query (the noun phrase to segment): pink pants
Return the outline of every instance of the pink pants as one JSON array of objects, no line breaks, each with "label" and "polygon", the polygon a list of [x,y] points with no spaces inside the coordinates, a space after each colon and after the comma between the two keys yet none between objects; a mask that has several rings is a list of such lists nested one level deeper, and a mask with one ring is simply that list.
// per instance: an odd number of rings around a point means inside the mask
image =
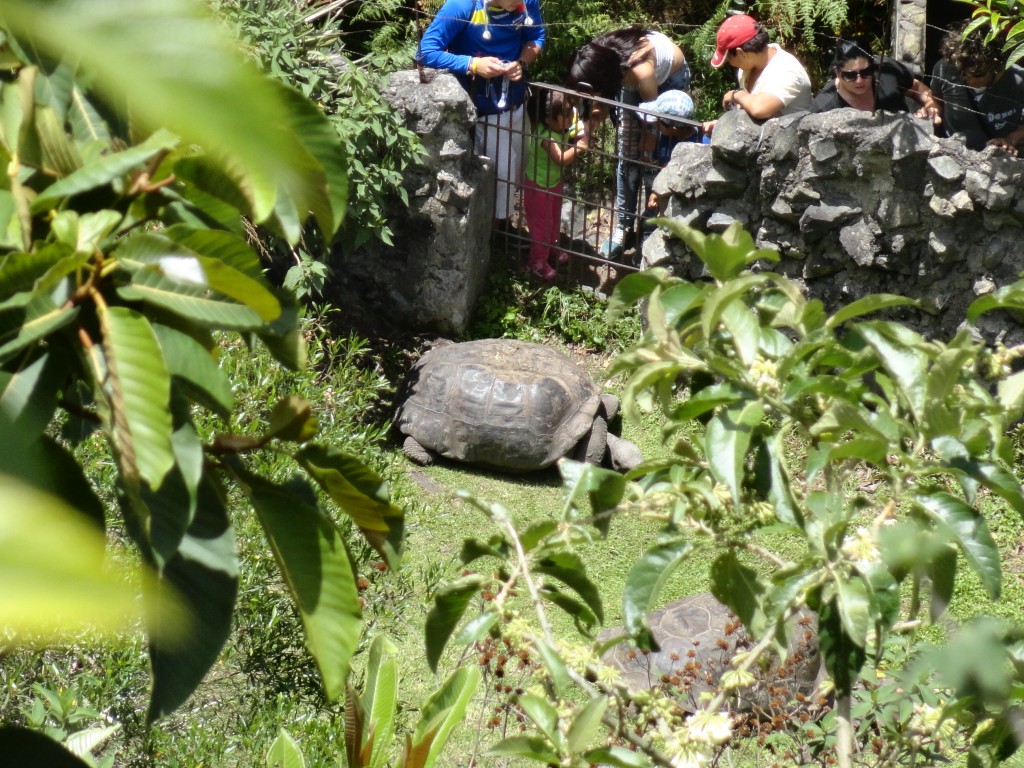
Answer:
[{"label": "pink pants", "polygon": [[560,252],[559,244],[562,197],[564,182],[560,182],[553,188],[541,188],[529,179],[524,179],[524,195],[523,199],[527,223],[529,228],[531,243],[529,262],[531,266],[548,263],[552,256],[557,257]]}]

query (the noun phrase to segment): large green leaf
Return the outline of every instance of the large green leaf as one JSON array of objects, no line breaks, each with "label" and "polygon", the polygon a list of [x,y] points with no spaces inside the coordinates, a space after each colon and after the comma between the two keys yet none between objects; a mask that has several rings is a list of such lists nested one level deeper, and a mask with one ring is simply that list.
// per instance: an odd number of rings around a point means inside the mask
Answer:
[{"label": "large green leaf", "polygon": [[361,613],[355,574],[345,541],[337,527],[325,514],[298,495],[250,473],[242,472],[240,476],[270,544],[283,576],[302,618],[308,647],[317,663],[328,699],[332,700],[343,694],[349,663],[357,645],[361,622]]},{"label": "large green leaf", "polygon": [[785,464],[785,433],[781,430],[759,442],[755,466],[756,479],[758,490],[771,504],[779,521],[785,524],[799,528],[803,526],[803,515],[793,491],[790,476]]},{"label": "large green leaf", "polygon": [[66,56],[77,61],[92,75],[94,87],[116,101],[123,99],[131,103],[133,118],[139,125],[162,126],[180,135],[185,143],[195,143],[212,152],[239,182],[251,205],[254,218],[260,222],[269,216],[281,192],[292,196],[300,212],[309,210],[320,178],[310,178],[308,171],[318,165],[290,128],[293,122],[276,86],[244,60],[222,26],[210,20],[200,4],[186,0],[109,0],[91,3],[57,0],[43,4],[30,0],[4,0],[4,25],[14,33],[30,37],[35,45],[57,58]]},{"label": "large green leaf", "polygon": [[352,518],[366,539],[387,561],[392,568],[397,568],[401,557],[404,522],[404,512],[390,501],[389,484],[360,460],[333,448],[312,444],[302,447],[295,458],[343,511]]},{"label": "large green leaf", "polygon": [[607,534],[610,521],[610,512],[616,508],[622,499],[626,485],[625,479],[620,473],[600,468],[590,464],[563,459],[558,465],[566,493],[566,502],[570,504],[578,504],[581,497],[585,494],[589,501],[593,514],[592,522],[603,535]]},{"label": "large green leaf", "polygon": [[913,499],[925,512],[949,534],[992,599],[997,599],[1001,590],[1001,571],[999,549],[992,536],[984,517],[961,499],[943,491],[927,494],[916,494]]},{"label": "large green leaf", "polygon": [[167,630],[167,621],[156,614],[147,613],[147,629],[150,635],[150,656],[153,682],[147,718],[151,722],[170,713],[189,697],[216,660],[230,632],[238,586],[238,565],[234,533],[230,525],[222,497],[211,481],[207,480],[200,487],[196,513],[176,554],[159,572],[159,580],[146,594],[146,606],[162,606],[170,596],[178,596],[186,609],[188,621],[182,638],[166,642],[160,639]]},{"label": "large green leaf", "polygon": [[417,724],[410,743],[410,750],[403,768],[433,768],[455,729],[462,725],[470,702],[481,680],[481,672],[476,666],[457,668],[439,689],[434,692],[422,706]]},{"label": "large green leaf", "polygon": [[225,419],[229,417],[234,407],[234,400],[231,382],[215,360],[212,353],[191,336],[166,325],[154,324],[153,328],[171,376],[184,381],[195,399]]},{"label": "large green leaf", "polygon": [[[127,568],[105,561],[106,539],[101,529],[63,500],[35,488],[8,474],[0,474],[0,625],[40,642],[71,639],[86,629],[111,634],[123,631],[139,619],[140,606]],[[173,630],[181,616],[174,603],[165,603],[161,607]],[[5,440],[9,450],[15,444]],[[171,632],[166,636],[172,640],[176,634]]]},{"label": "large green leaf", "polygon": [[731,492],[734,504],[738,504],[741,498],[745,462],[752,435],[753,428],[760,423],[763,415],[763,404],[757,400],[745,403],[739,403],[715,415],[708,424],[704,438],[704,450],[708,460],[709,468],[717,481],[725,484]]},{"label": "large green leaf", "polygon": [[559,726],[559,714],[555,706],[544,697],[527,693],[518,698],[518,706],[532,722],[546,737],[548,742],[554,745],[561,751],[563,747],[564,738]]},{"label": "large green leaf", "polygon": [[105,387],[110,411],[110,428],[119,452],[123,472],[129,479],[140,478],[146,481],[151,489],[157,490],[174,462],[171,439],[172,425],[170,410],[170,376],[155,334],[147,318],[134,310],[122,307],[111,307],[100,310],[106,371]]},{"label": "large green leaf", "polygon": [[23,435],[39,435],[51,421],[56,408],[61,383],[67,374],[67,358],[58,348],[46,351],[36,359],[14,372],[0,371],[0,408],[5,418],[10,420],[14,430]]},{"label": "large green leaf", "polygon": [[1024,519],[1024,493],[1020,482],[1015,474],[992,462],[979,461],[967,456],[952,456],[947,460],[950,466],[970,478],[981,483],[1008,502],[1019,515]]},{"label": "large green leaf", "polygon": [[301,751],[294,739],[282,727],[267,752],[267,768],[305,768],[305,761]]},{"label": "large green leaf", "polygon": [[177,137],[163,129],[157,131],[141,144],[121,151],[104,155],[82,166],[67,176],[46,187],[34,200],[31,207],[33,213],[41,213],[57,206],[63,198],[95,189],[119,179],[130,171],[137,168],[159,153],[174,148],[179,141]]},{"label": "large green leaf", "polygon": [[18,727],[5,726],[0,728],[0,752],[2,764],[11,768],[90,768],[90,764],[85,762],[66,750],[57,742],[42,733]]},{"label": "large green leaf", "polygon": [[638,647],[645,650],[657,650],[657,645],[647,623],[647,617],[651,604],[657,597],[666,580],[690,552],[694,544],[681,538],[674,538],[656,545],[643,554],[634,564],[627,577],[623,595],[623,612],[625,628],[633,638]]},{"label": "large green leaf", "polygon": [[[323,183],[316,184],[303,212],[307,209],[312,213],[328,241],[340,224],[344,216],[348,195],[348,159],[334,127],[326,119],[318,107],[299,92],[275,81],[279,86],[281,100],[286,105],[291,129],[319,164],[319,168],[312,167],[309,172],[322,175]],[[320,175],[309,179],[320,182]]]},{"label": "large green leaf", "polygon": [[136,271],[131,275],[131,282],[118,288],[118,295],[126,301],[140,301],[168,311],[190,321],[212,329],[247,331],[256,331],[264,326],[264,321],[254,309],[208,289],[199,283],[184,282],[165,277],[159,269],[150,268]]},{"label": "large green leaf", "polygon": [[[203,232],[188,232],[186,239],[187,245],[157,234],[141,234],[123,241],[115,254],[125,267],[135,261],[151,269],[157,269],[165,279],[206,288],[254,310],[263,322],[270,323],[281,315],[280,302],[259,273],[253,274],[253,270],[235,268],[234,262],[248,268],[255,259],[255,255],[243,239],[228,232],[210,230]],[[174,231],[182,235],[185,228],[175,227]]]},{"label": "large green leaf", "polygon": [[468,574],[439,589],[434,595],[434,606],[427,616],[425,628],[425,645],[427,660],[431,670],[436,671],[442,652],[464,613],[471,599],[475,596],[486,581],[484,577],[478,574]]},{"label": "large green leaf", "polygon": [[24,308],[0,312],[0,362],[22,353],[25,349],[74,321],[78,314],[78,308],[66,305],[56,306],[49,296],[34,296]]},{"label": "large green leaf", "polygon": [[664,269],[652,269],[636,273],[628,274],[616,283],[612,294],[608,302],[606,313],[609,322],[613,322],[621,317],[627,311],[632,309],[638,301],[650,295],[654,290],[660,286],[667,273]]}]

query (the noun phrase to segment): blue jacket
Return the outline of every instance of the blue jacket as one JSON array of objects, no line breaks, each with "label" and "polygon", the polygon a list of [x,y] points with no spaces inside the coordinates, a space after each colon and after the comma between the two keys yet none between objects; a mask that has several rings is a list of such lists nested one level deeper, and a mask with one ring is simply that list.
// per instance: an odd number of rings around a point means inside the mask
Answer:
[{"label": "blue jacket", "polygon": [[509,110],[523,103],[526,93],[526,81],[510,82],[502,77],[488,79],[470,75],[468,71],[473,57],[493,56],[505,61],[517,61],[525,43],[531,42],[542,48],[546,38],[538,0],[525,0],[525,4],[510,12],[489,5],[486,0],[447,0],[424,34],[420,44],[418,59],[424,66],[452,71],[472,98],[479,114],[493,114]]}]

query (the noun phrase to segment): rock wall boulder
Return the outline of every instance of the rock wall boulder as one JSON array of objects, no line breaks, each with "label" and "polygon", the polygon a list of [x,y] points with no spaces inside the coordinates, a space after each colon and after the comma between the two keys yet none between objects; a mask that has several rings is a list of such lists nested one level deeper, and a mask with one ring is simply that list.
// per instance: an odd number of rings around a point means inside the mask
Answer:
[{"label": "rock wall boulder", "polygon": [[447,73],[436,74],[428,83],[420,83],[418,73],[412,70],[393,74],[383,96],[403,115],[407,126],[419,135],[425,152],[420,164],[405,171],[403,186],[408,196],[408,205],[396,199],[387,212],[395,246],[389,248],[379,243],[334,254],[343,280],[389,319],[418,330],[430,329],[459,336],[467,330],[473,308],[486,285],[490,261],[489,241],[494,195],[493,166],[473,151],[473,132],[476,116],[472,103],[455,78]]},{"label": "rock wall boulder", "polygon": [[[681,143],[653,186],[664,202],[664,214],[706,231],[720,231],[736,220],[753,234],[759,246],[778,249],[782,259],[774,269],[797,280],[831,309],[871,293],[897,293],[921,300],[923,310],[903,312],[900,319],[939,338],[949,338],[963,322],[969,302],[1015,280],[1024,269],[1024,162],[996,148],[973,152],[956,139],[936,139],[928,122],[910,116],[845,110],[797,115],[756,124],[741,111],[731,111],[718,120],[711,145]],[[659,230],[644,243],[644,264],[667,266],[690,280],[701,276],[702,266],[684,244]],[[1024,341],[1024,329],[1001,314],[982,317],[978,328],[989,340]]]}]

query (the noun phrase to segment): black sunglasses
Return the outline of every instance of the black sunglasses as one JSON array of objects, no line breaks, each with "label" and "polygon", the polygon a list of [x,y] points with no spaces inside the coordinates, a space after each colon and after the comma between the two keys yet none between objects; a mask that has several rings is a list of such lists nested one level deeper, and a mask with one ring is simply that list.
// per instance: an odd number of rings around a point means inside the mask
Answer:
[{"label": "black sunglasses", "polygon": [[875,65],[871,65],[859,70],[838,70],[838,74],[845,82],[854,82],[859,78],[868,79],[874,76],[877,68]]}]

